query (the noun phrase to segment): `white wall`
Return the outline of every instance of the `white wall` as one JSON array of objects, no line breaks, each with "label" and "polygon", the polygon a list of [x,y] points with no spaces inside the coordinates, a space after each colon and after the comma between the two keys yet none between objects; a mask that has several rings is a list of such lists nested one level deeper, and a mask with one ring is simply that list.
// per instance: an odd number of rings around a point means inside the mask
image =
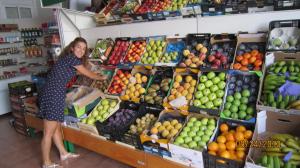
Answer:
[{"label": "white wall", "polygon": [[[42,9],[40,4],[40,0],[0,0],[0,23],[3,24],[18,24],[20,28],[32,27],[36,27],[40,26],[42,22],[47,22],[51,20],[52,18],[52,9]],[[34,18],[30,19],[6,19],[5,6],[22,6],[31,8],[32,16]]]},{"label": "white wall", "polygon": [[70,9],[81,11],[84,11],[85,9],[85,7],[90,6],[91,6],[91,0],[71,0],[70,3]]},{"label": "white wall", "polygon": [[282,11],[258,13],[241,14],[231,15],[218,16],[206,17],[188,18],[175,20],[163,21],[148,22],[129,24],[106,26],[98,27],[94,27],[86,29],[80,29],[81,36],[87,39],[89,46],[94,46],[97,39],[100,38],[113,37],[111,38],[120,37],[134,37],[141,36],[164,35],[175,35],[173,34],[185,35],[189,33],[237,33],[240,31],[254,32],[261,31],[267,31],[268,29],[269,22],[275,20],[300,19],[300,10],[293,10],[291,11]]}]

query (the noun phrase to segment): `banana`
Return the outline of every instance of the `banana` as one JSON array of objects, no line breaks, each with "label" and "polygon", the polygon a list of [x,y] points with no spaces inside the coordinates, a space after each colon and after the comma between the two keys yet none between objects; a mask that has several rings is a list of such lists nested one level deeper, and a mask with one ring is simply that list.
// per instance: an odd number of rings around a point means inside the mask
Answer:
[{"label": "banana", "polygon": [[293,136],[288,134],[275,134],[271,136],[272,139],[276,139],[284,143],[285,143],[288,138],[293,138]]},{"label": "banana", "polygon": [[291,152],[296,153],[298,151],[296,149],[292,148],[284,147],[286,148],[282,148],[282,152],[287,152],[285,153]]},{"label": "banana", "polygon": [[268,152],[281,152],[281,149],[279,148],[265,148],[265,151]]},{"label": "banana", "polygon": [[294,141],[292,141],[288,140],[285,144],[289,147],[297,150],[300,150],[300,146]]},{"label": "banana", "polygon": [[292,102],[288,107],[288,109],[295,107],[300,105],[300,100],[299,100]]},{"label": "banana", "polygon": [[300,110],[300,105],[293,107],[293,109]]}]

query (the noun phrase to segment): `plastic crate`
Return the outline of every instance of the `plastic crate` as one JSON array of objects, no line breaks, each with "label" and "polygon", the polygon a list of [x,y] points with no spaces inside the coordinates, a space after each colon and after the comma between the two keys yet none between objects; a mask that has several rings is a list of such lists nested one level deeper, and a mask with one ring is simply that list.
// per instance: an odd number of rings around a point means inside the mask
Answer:
[{"label": "plastic crate", "polygon": [[10,95],[15,95],[20,96],[20,98],[34,95],[35,93],[36,95],[36,87],[34,83],[27,81],[23,80],[25,81],[14,82],[16,83],[10,83],[8,84],[9,92]]},{"label": "plastic crate", "polygon": [[[143,150],[143,146],[140,139],[140,135],[138,134],[133,134],[128,132],[122,133],[124,132],[117,132],[119,137],[118,136],[119,141],[123,142],[130,145],[134,146],[135,148]],[[161,107],[151,106],[143,104],[143,105],[140,106],[138,112],[139,110],[138,116],[135,118],[140,118],[147,114],[148,113],[152,114],[156,117],[158,117],[160,112],[164,109]],[[127,132],[129,129],[129,125],[126,130]],[[133,123],[130,124],[134,124],[135,123],[135,119]]]},{"label": "plastic crate", "polygon": [[[116,112],[106,120],[103,122],[102,123],[98,121],[95,123],[99,134],[107,138],[108,139],[113,141],[120,140],[120,136],[118,135],[124,134],[128,128],[135,120],[138,115],[139,104],[128,102],[121,102],[119,110]],[[109,123],[109,119],[116,116],[120,110],[124,110],[122,109],[128,109],[134,111],[135,111],[134,116],[132,116],[130,120],[125,123],[121,127],[117,127],[108,125]]]},{"label": "plastic crate", "polygon": [[244,13],[248,13],[248,4],[247,0],[229,0],[226,2],[225,9],[225,14],[233,14]]},{"label": "plastic crate", "polygon": [[[215,156],[210,154],[209,155],[207,150],[205,150],[204,152],[203,150],[204,167],[207,168],[243,168],[245,163],[245,160],[241,162],[242,161],[239,161],[228,159],[218,156]],[[219,122],[219,126],[224,123],[226,123],[229,127],[229,129],[235,129],[238,125],[242,125],[246,127],[247,131],[249,129],[253,131],[254,131],[255,125],[254,123],[248,123],[226,119],[221,119],[220,117]],[[216,128],[218,129],[215,136],[213,141],[216,141],[217,138],[221,133],[219,129],[220,128]],[[247,156],[247,153],[246,154]]]},{"label": "plastic crate", "polygon": [[[270,52],[280,51],[285,52],[299,52],[300,50],[300,34],[299,36],[300,28],[300,21],[299,19],[297,20],[283,20],[271,21],[269,24],[269,31],[267,45],[266,50]],[[284,34],[292,34],[296,35],[293,37],[297,38],[297,43],[293,49],[283,49],[282,47],[280,48],[272,48],[271,40],[277,36],[277,38],[282,38],[281,36],[285,35]],[[279,34],[281,31],[283,35],[279,36],[275,34]],[[277,30],[278,31],[278,32],[273,32]],[[284,41],[281,42],[284,43]],[[282,29],[280,30],[277,29]]]},{"label": "plastic crate", "polygon": [[201,4],[202,16],[209,16],[224,15],[225,13],[225,2],[223,2],[219,4],[215,4],[214,2],[207,0],[203,0],[203,2]]},{"label": "plastic crate", "polygon": [[274,9],[275,11],[282,10],[287,10],[300,9],[300,1],[298,0],[275,0],[273,1],[274,5]]}]

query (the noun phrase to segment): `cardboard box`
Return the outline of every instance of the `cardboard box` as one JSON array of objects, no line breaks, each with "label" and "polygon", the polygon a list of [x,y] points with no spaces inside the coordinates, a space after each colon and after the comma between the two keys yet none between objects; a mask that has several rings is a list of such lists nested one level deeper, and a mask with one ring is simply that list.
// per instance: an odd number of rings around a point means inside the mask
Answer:
[{"label": "cardboard box", "polygon": [[[187,101],[187,103],[181,106],[177,107],[173,107],[168,99],[171,93],[172,88],[173,90],[173,86],[175,79],[176,75],[182,75],[183,77],[183,81],[185,80],[185,76],[190,75],[194,78],[193,79],[197,80],[198,75],[199,71],[199,69],[192,69],[180,68],[176,68],[174,73],[173,78],[169,92],[165,98],[164,99],[163,106],[168,109],[178,109],[183,110],[187,112],[189,105],[189,104],[191,100]],[[195,92],[191,93],[194,94],[194,93]]]},{"label": "cardboard box", "polygon": [[[67,113],[72,116],[79,117],[91,110],[93,109],[100,100],[100,97],[103,93],[97,89],[95,89],[84,87],[79,87],[70,92],[66,95],[66,102],[68,111]],[[77,100],[76,97],[79,97]]]},{"label": "cardboard box", "polygon": [[[204,167],[204,163],[203,159],[202,150],[195,150],[186,148],[173,144],[175,140],[180,134],[180,132],[179,132],[176,137],[172,138],[168,145],[169,146],[169,150],[171,153],[172,158],[168,158],[171,160],[185,165],[191,167],[199,168],[203,168]],[[214,117],[203,114],[200,114],[190,113],[186,119],[186,122],[183,128],[186,127],[187,122],[189,121],[191,117],[196,117],[197,119],[206,118],[214,118],[216,121],[216,125],[218,122],[217,123],[218,118],[216,117]],[[210,140],[211,141],[212,141],[217,131],[218,126],[217,124],[213,134],[211,135]]]},{"label": "cardboard box", "polygon": [[[168,144],[169,140],[167,139],[151,135],[149,128],[140,135],[141,142],[143,146],[145,152],[146,152],[168,158],[171,157],[171,154],[169,150]],[[157,121],[158,122],[162,122],[168,120],[177,119],[183,125],[185,120],[185,116],[180,113],[180,111],[166,110],[165,110],[161,112]]]},{"label": "cardboard box", "polygon": [[[270,111],[262,111],[258,113],[257,118],[256,128],[254,132],[253,139],[254,140],[264,140],[270,136],[275,133],[280,133],[289,134],[300,137],[299,126],[300,128],[300,115],[288,114],[277,113]],[[251,148],[248,153],[246,162],[245,167],[246,168],[264,168],[254,163],[261,157],[261,152],[259,149],[255,148]]]},{"label": "cardboard box", "polygon": [[[276,52],[272,53],[268,53],[266,56],[265,61],[265,65],[263,68],[263,73],[264,75],[262,80],[264,81],[266,75],[267,69],[267,68],[275,62],[280,61],[292,61],[292,60],[296,61],[300,61],[300,53],[287,53],[279,52]],[[280,112],[292,114],[299,114],[300,110],[292,109],[288,110],[284,109],[277,109],[277,108],[264,105],[262,99],[262,94],[264,82],[261,82],[258,96],[258,101],[256,107],[259,110],[263,110],[276,112]]]},{"label": "cardboard box", "polygon": [[262,47],[263,49],[263,54],[265,54],[266,40],[266,34],[264,33],[239,33],[237,37],[237,43],[236,47],[235,52],[233,63],[232,63],[230,68],[233,69],[233,65],[235,62],[236,56],[238,55],[237,51],[238,52],[239,47],[241,44],[245,44],[254,43]]}]

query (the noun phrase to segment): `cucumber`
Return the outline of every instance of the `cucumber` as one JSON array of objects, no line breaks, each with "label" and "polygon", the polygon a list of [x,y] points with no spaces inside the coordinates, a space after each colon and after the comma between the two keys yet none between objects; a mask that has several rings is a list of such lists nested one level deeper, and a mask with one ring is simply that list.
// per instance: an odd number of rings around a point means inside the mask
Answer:
[{"label": "cucumber", "polygon": [[296,73],[300,72],[300,69],[297,65],[295,68],[295,72],[298,72]]},{"label": "cucumber", "polygon": [[288,95],[287,94],[284,98],[284,101],[286,105],[288,105],[290,100],[290,96]]},{"label": "cucumber", "polygon": [[279,103],[279,109],[285,109],[286,104],[284,103],[286,102],[282,101]]},{"label": "cucumber", "polygon": [[278,102],[281,102],[283,98],[283,97],[280,93],[277,99]]},{"label": "cucumber", "polygon": [[291,168],[292,166],[290,162],[289,162],[285,163],[285,164],[284,168]]},{"label": "cucumber", "polygon": [[282,68],[283,67],[276,67],[274,71],[274,73],[278,74]]},{"label": "cucumber", "polygon": [[279,66],[283,66],[287,63],[284,61],[279,61],[278,64]]},{"label": "cucumber", "polygon": [[277,103],[275,102],[271,102],[271,106],[276,108],[277,107]]},{"label": "cucumber", "polygon": [[269,93],[268,97],[268,101],[270,104],[275,101],[274,98],[274,94],[273,93]]},{"label": "cucumber", "polygon": [[289,68],[289,72],[294,72],[295,70],[294,66],[290,66]]},{"label": "cucumber", "polygon": [[268,165],[273,168],[274,168],[274,160],[273,156],[268,156]]},{"label": "cucumber", "polygon": [[286,73],[288,68],[286,67],[288,66],[283,66],[282,70],[281,68],[281,73]]},{"label": "cucumber", "polygon": [[268,159],[267,155],[264,155],[262,158],[262,165],[266,167],[267,167],[268,163]]}]

